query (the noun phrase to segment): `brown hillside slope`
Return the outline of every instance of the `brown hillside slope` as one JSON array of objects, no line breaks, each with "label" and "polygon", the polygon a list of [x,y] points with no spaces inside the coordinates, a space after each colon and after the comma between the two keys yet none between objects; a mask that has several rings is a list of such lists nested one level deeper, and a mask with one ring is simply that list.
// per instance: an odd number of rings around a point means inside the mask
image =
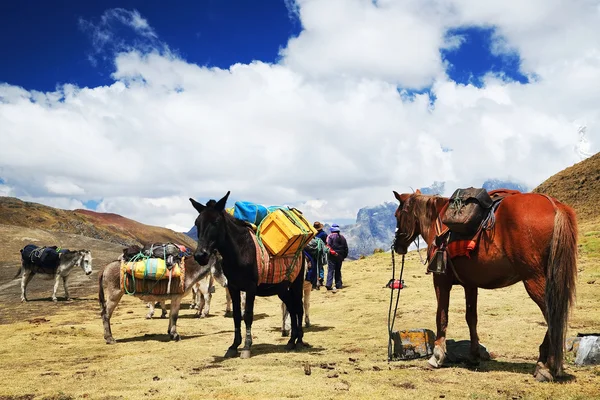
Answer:
[{"label": "brown hillside slope", "polygon": [[155,242],[175,242],[194,248],[196,243],[186,235],[165,228],[147,225],[129,219],[116,214],[101,213],[85,210],[77,210],[73,211],[57,209],[36,203],[26,202],[10,197],[0,197],[0,224],[4,224],[29,228],[76,234],[122,245],[141,244]]},{"label": "brown hillside slope", "polygon": [[570,167],[554,175],[535,188],[532,192],[548,194],[573,207],[576,211],[579,221],[592,221],[600,219],[600,205],[598,204],[600,192],[600,152],[593,156]]}]

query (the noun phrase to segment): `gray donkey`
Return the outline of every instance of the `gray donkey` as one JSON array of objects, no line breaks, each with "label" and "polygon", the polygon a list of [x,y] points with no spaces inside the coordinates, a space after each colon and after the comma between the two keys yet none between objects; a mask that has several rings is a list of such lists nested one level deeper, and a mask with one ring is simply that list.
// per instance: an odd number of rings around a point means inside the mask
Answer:
[{"label": "gray donkey", "polygon": [[[66,300],[70,300],[67,282],[70,273],[75,266],[80,266],[87,276],[92,273],[92,258],[90,250],[77,250],[73,251],[67,250],[56,251],[51,248],[40,248],[34,245],[29,245],[20,250],[22,257],[22,264],[19,270],[13,279],[16,279],[22,272],[21,289],[21,302],[27,302],[26,289],[33,276],[37,274],[47,279],[55,279],[52,296],[52,301],[57,302],[56,295],[60,281],[62,280],[65,293]],[[54,257],[50,263],[41,263],[36,262],[35,255],[44,252],[53,253],[51,257]]]},{"label": "gray donkey", "polygon": [[[168,332],[172,340],[180,341],[180,336],[177,332],[176,325],[181,302],[184,297],[188,295],[196,283],[207,276],[211,272],[219,279],[224,276],[222,270],[222,266],[220,257],[213,255],[208,263],[202,266],[195,261],[193,256],[185,256],[184,261],[185,265],[184,292],[161,295],[138,293],[132,295],[146,302],[161,302],[163,305],[165,301],[170,300],[170,312]],[[116,342],[112,334],[110,323],[110,319],[114,310],[125,293],[121,283],[121,261],[117,260],[106,265],[99,275],[99,300],[101,308],[101,315],[104,327],[104,337],[107,344],[115,344]]]}]

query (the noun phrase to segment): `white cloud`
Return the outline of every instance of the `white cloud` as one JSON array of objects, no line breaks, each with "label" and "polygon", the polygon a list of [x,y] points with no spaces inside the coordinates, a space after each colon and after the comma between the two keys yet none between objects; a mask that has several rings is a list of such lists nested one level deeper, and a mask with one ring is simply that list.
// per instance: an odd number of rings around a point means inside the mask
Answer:
[{"label": "white cloud", "polygon": [[[7,145],[0,146],[0,177],[11,183],[10,195],[71,207],[77,202],[102,198],[98,211],[114,212],[146,223],[188,230],[196,215],[187,198],[218,199],[231,189],[230,201],[247,200],[269,205],[298,205],[310,220],[354,217],[359,207],[393,200],[392,190],[405,191],[445,180],[448,194],[458,186],[480,186],[486,178],[514,178],[532,187],[578,160],[579,126],[586,125],[586,152],[599,152],[600,46],[596,40],[600,16],[583,2],[539,2],[530,7],[519,2],[421,1],[347,1],[304,0],[288,5],[297,11],[305,30],[283,50],[280,64],[236,64],[227,69],[207,68],[192,64],[167,51],[143,16],[130,12],[109,16],[134,28],[144,38],[158,44],[153,52],[143,46],[116,54],[112,85],[85,89],[66,84],[50,94],[30,91],[8,84],[0,85],[0,142]],[[519,51],[525,73],[537,75],[537,81],[525,85],[488,75],[482,88],[460,85],[446,78],[439,48],[461,45],[461,37],[447,37],[447,29],[466,25],[498,26],[497,51]],[[431,83],[436,100],[432,108],[428,95],[409,96],[398,93],[397,86],[418,87]],[[52,137],[52,150],[47,149],[47,138]]]}]

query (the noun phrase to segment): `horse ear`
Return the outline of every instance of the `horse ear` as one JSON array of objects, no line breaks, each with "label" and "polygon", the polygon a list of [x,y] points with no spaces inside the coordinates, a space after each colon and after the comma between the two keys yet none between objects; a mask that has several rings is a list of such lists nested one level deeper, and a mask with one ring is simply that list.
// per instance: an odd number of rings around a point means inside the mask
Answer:
[{"label": "horse ear", "polygon": [[200,213],[207,207],[203,205],[194,200],[195,199],[189,198],[194,208]]},{"label": "horse ear", "polygon": [[395,197],[400,203],[404,203],[410,196],[410,194],[399,194],[395,191],[393,191]]},{"label": "horse ear", "polygon": [[421,193],[420,189],[417,189],[415,193],[416,194],[421,194]]},{"label": "horse ear", "polygon": [[218,201],[215,205],[215,209],[219,211],[223,211],[225,208],[226,203],[228,198],[230,194],[230,191],[228,191],[226,195]]}]

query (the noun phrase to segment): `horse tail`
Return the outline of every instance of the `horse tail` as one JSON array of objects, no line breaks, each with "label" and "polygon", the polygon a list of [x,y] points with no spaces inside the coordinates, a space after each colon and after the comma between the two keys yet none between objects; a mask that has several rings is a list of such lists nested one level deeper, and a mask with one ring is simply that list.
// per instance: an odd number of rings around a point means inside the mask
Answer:
[{"label": "horse tail", "polygon": [[547,311],[549,349],[548,366],[554,377],[561,373],[562,368],[567,322],[570,309],[574,303],[576,288],[577,268],[576,264],[577,256],[577,224],[574,211],[562,204],[553,202],[555,209],[554,227],[546,276],[545,300]]},{"label": "horse tail", "polygon": [[105,268],[98,273],[99,279],[99,296],[98,296],[101,309],[101,316],[104,316],[106,313],[106,304],[104,290],[103,286],[104,274],[106,268]]},{"label": "horse tail", "polygon": [[20,266],[15,276],[12,278],[13,280],[20,276],[22,272],[22,266]]}]

